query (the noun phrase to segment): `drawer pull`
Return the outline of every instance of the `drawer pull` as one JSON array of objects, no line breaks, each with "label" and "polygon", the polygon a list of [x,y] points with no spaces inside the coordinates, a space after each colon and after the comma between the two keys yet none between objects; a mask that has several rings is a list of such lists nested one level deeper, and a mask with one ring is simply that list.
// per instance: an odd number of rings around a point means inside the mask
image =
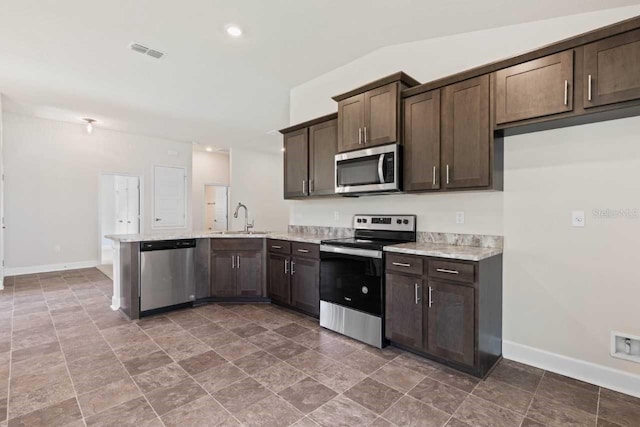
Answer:
[{"label": "drawer pull", "polygon": [[432,294],[433,289],[430,285],[429,287],[429,296],[428,307],[431,308],[433,303]]},{"label": "drawer pull", "polygon": [[309,250],[303,249],[298,249],[298,252],[305,253],[309,253]]},{"label": "drawer pull", "polygon": [[411,267],[411,264],[407,263],[393,262],[391,263],[395,266],[406,267]]},{"label": "drawer pull", "polygon": [[438,272],[452,274],[459,274],[459,271],[455,270],[445,269],[441,268],[437,268],[436,271]]},{"label": "drawer pull", "polygon": [[282,249],[282,246],[272,245],[271,248],[274,249]]}]

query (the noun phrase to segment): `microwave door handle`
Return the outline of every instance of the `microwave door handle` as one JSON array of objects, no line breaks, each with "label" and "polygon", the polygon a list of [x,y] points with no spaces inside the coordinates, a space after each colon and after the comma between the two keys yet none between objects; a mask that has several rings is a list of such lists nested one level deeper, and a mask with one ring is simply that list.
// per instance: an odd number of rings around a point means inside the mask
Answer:
[{"label": "microwave door handle", "polygon": [[380,185],[385,183],[384,164],[385,154],[381,154],[378,161],[378,171],[379,181]]}]

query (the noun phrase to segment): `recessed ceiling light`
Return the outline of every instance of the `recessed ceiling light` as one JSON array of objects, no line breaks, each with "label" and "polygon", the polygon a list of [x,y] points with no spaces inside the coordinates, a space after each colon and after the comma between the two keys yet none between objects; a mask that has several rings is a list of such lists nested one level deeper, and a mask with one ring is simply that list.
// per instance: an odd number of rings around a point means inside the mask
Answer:
[{"label": "recessed ceiling light", "polygon": [[226,32],[231,36],[236,38],[241,36],[243,32],[241,28],[236,25],[230,24],[226,26]]},{"label": "recessed ceiling light", "polygon": [[205,151],[206,150],[207,152],[211,152],[214,150],[210,147],[206,147]]}]

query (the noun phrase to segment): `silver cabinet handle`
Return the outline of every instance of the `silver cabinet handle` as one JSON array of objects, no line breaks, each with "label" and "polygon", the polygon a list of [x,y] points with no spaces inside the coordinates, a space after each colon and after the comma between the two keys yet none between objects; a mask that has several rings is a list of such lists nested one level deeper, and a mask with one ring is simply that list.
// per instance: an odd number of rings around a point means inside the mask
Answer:
[{"label": "silver cabinet handle", "polygon": [[309,253],[309,250],[303,249],[298,249],[298,252],[305,253]]},{"label": "silver cabinet handle", "polygon": [[240,266],[240,256],[237,256],[237,267],[239,270]]},{"label": "silver cabinet handle", "polygon": [[416,283],[414,284],[415,298],[415,304],[419,304],[421,301],[421,299],[419,295],[420,293],[420,286]]},{"label": "silver cabinet handle", "polygon": [[433,168],[432,177],[432,186],[435,186],[436,184],[436,167],[434,164]]},{"label": "silver cabinet handle", "polygon": [[367,128],[365,125],[364,130],[364,144],[368,143],[367,142]]},{"label": "silver cabinet handle", "polygon": [[588,101],[592,101],[592,75],[588,75]]},{"label": "silver cabinet handle", "polygon": [[459,271],[455,270],[445,269],[441,268],[437,268],[436,271],[438,272],[452,274],[459,274]]},{"label": "silver cabinet handle", "polygon": [[392,265],[396,266],[407,267],[411,267],[411,264],[407,263],[392,262]]},{"label": "silver cabinet handle", "polygon": [[295,263],[292,259],[291,264],[291,275],[294,275],[295,273]]},{"label": "silver cabinet handle", "polygon": [[271,248],[274,249],[282,249],[282,246],[272,245]]},{"label": "silver cabinet handle", "polygon": [[309,181],[309,193],[312,193],[314,190],[314,181],[315,180],[311,179]]},{"label": "silver cabinet handle", "polygon": [[564,83],[564,105],[567,106],[568,106],[568,80],[565,80]]},{"label": "silver cabinet handle", "polygon": [[430,285],[429,287],[429,296],[428,307],[431,308],[433,303],[432,294],[433,289]]},{"label": "silver cabinet handle", "polygon": [[284,273],[285,275],[288,274],[289,260],[287,259],[285,259],[284,269]]},{"label": "silver cabinet handle", "polygon": [[306,179],[303,179],[302,184],[302,190],[303,194],[306,194]]},{"label": "silver cabinet handle", "polygon": [[450,182],[450,169],[448,163],[446,166],[446,183],[449,184]]},{"label": "silver cabinet handle", "polygon": [[232,256],[232,269],[235,269],[235,256]]},{"label": "silver cabinet handle", "polygon": [[359,144],[362,144],[362,128],[359,128],[358,134]]}]

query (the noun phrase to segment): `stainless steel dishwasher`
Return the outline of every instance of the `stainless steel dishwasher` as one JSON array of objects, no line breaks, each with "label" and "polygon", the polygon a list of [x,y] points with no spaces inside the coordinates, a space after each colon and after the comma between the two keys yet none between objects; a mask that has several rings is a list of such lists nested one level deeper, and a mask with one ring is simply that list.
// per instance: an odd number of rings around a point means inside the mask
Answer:
[{"label": "stainless steel dishwasher", "polygon": [[140,309],[141,315],[150,314],[165,308],[189,303],[195,300],[195,269],[194,256],[196,244],[195,239],[181,239],[182,240],[146,241],[140,243]]}]

